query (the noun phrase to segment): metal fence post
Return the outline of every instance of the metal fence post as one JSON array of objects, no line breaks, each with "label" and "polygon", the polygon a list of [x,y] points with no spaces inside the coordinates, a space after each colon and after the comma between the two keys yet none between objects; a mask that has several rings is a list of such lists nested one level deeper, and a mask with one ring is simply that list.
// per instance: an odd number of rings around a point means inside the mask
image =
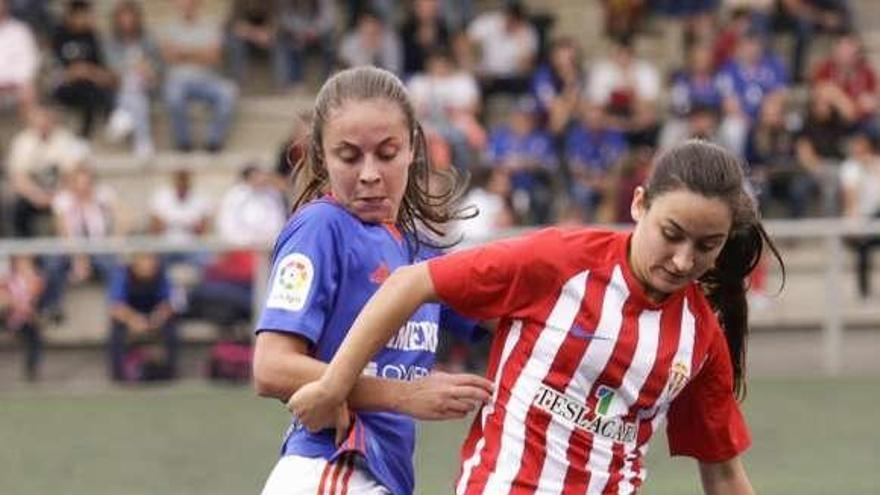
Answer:
[{"label": "metal fence post", "polygon": [[843,312],[841,307],[842,301],[840,291],[842,290],[841,275],[843,268],[843,247],[842,234],[839,230],[829,231],[826,237],[826,244],[828,257],[826,271],[826,300],[824,324],[822,329],[823,367],[826,375],[835,376],[840,374],[843,330]]}]

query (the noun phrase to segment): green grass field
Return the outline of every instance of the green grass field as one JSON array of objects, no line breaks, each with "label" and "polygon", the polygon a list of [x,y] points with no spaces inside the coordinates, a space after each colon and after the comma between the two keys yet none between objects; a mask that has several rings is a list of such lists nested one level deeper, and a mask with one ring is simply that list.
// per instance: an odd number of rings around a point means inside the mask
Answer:
[{"label": "green grass field", "polygon": [[[11,392],[0,395],[0,495],[51,494],[55,493],[93,495],[126,494],[257,494],[274,461],[287,418],[281,404],[255,398],[247,388],[229,388],[190,383],[170,387],[69,394],[37,391]],[[758,493],[786,495],[880,494],[880,435],[875,420],[880,402],[880,380],[873,378],[840,379],[753,379],[745,409],[753,431],[754,445],[744,459]],[[458,446],[467,427],[466,423],[424,424],[417,460],[418,494],[449,494],[457,467]],[[657,438],[648,462],[649,478],[642,493],[683,495],[700,493],[693,460],[668,458],[664,439]]]}]

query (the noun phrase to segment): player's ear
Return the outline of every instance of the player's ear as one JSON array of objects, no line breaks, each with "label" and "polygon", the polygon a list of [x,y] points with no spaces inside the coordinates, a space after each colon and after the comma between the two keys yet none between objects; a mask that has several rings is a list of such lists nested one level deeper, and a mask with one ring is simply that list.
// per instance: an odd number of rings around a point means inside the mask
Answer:
[{"label": "player's ear", "polygon": [[631,206],[631,217],[636,222],[640,221],[647,209],[647,201],[644,187],[640,186],[635,188]]}]

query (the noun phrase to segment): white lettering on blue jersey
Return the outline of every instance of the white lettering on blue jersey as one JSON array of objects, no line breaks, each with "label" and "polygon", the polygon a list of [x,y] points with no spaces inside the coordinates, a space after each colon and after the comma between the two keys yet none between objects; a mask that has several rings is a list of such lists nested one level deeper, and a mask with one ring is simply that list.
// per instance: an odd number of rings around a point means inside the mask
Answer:
[{"label": "white lettering on blue jersey", "polygon": [[433,321],[408,321],[390,341],[386,345],[386,349],[393,349],[403,351],[427,351],[432,353],[436,352],[438,341],[438,323]]}]

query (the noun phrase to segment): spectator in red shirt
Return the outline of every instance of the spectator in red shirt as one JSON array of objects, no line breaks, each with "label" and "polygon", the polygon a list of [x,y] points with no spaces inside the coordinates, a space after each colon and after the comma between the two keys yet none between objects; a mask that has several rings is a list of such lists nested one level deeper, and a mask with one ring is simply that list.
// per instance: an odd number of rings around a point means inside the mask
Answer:
[{"label": "spectator in red shirt", "polygon": [[819,63],[813,75],[812,82],[814,87],[829,85],[835,86],[842,90],[848,97],[851,103],[855,108],[858,120],[863,123],[869,121],[875,114],[878,106],[877,93],[877,76],[872,66],[864,55],[863,47],[861,41],[854,32],[846,32],[839,35],[836,39],[832,50],[828,57]]}]

